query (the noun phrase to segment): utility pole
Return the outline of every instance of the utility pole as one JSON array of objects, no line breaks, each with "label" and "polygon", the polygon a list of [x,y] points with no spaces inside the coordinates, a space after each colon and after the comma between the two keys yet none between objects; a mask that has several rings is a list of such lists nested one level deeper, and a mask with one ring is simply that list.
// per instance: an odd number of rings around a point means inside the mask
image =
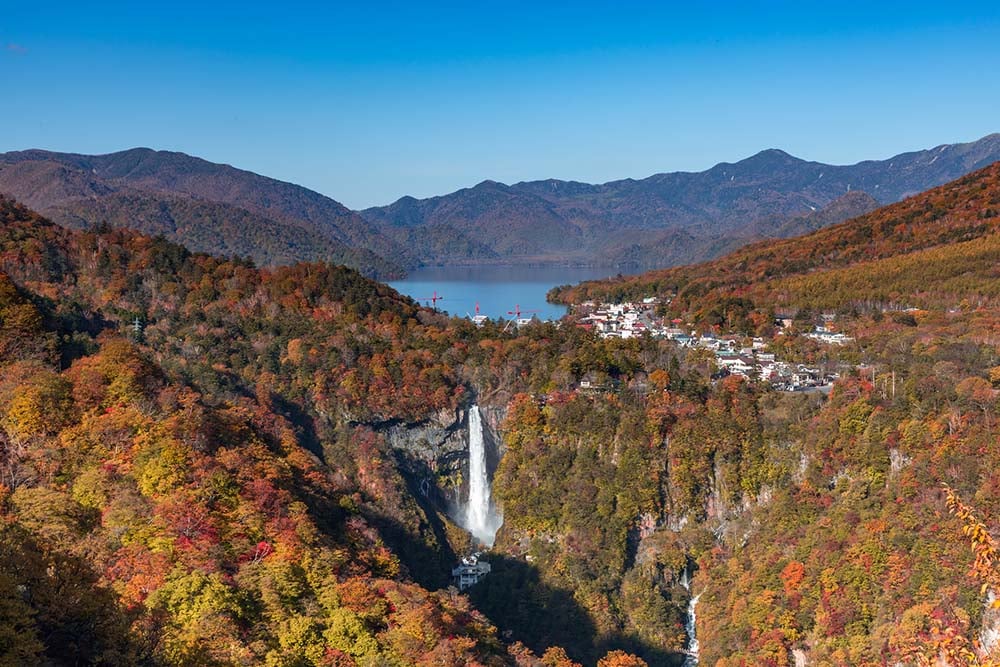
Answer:
[{"label": "utility pole", "polygon": [[131,328],[134,340],[138,341],[142,341],[143,335],[143,325],[139,317],[137,315],[133,320],[130,327]]}]

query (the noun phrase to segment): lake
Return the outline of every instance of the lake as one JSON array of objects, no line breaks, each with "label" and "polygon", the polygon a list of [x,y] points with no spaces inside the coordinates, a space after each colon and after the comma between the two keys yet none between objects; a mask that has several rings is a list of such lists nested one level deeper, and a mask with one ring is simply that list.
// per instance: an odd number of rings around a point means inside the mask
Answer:
[{"label": "lake", "polygon": [[555,286],[618,275],[621,270],[614,268],[495,266],[472,267],[435,267],[415,270],[406,279],[387,283],[393,288],[428,306],[435,293],[440,297],[436,307],[455,316],[474,315],[477,302],[480,313],[494,319],[501,318],[510,319],[514,316],[510,314],[518,305],[525,317],[536,315],[542,319],[557,319],[565,315],[567,308],[549,303],[545,300],[546,293]]}]

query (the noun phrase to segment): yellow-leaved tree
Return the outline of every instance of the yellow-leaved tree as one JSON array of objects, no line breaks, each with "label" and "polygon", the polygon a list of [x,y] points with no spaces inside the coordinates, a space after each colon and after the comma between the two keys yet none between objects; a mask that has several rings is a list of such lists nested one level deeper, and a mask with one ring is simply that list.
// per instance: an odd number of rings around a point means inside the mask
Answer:
[{"label": "yellow-leaved tree", "polygon": [[[1000,667],[1000,646],[984,646],[976,637],[970,637],[966,629],[934,621],[918,646],[913,647],[912,656],[921,667],[936,667],[941,665],[979,667]],[[956,492],[948,486],[943,485],[948,510],[963,523],[963,532],[969,540],[975,556],[972,574],[981,584],[981,594],[986,598],[990,609],[1000,609],[1000,568],[1000,551],[996,540],[972,508],[964,504]]]}]

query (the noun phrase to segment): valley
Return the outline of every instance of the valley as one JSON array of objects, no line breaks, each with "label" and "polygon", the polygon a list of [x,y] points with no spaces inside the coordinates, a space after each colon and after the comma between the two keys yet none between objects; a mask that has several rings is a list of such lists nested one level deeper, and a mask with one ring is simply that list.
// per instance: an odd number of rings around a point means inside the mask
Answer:
[{"label": "valley", "polygon": [[990,83],[1000,57],[1000,3],[506,2],[53,3],[6,3],[0,28],[0,212],[0,667],[1000,667],[1000,87]]},{"label": "valley", "polygon": [[[348,269],[315,262],[263,270],[248,262],[196,254],[166,241],[112,228],[70,231],[4,198],[0,261],[4,277],[0,318],[0,421],[3,437],[3,585],[28,587],[17,645],[25,657],[84,651],[113,663],[183,663],[196,655],[220,664],[282,660],[366,664],[390,661],[442,664],[691,664],[755,664],[802,655],[817,663],[880,664],[885,658],[943,649],[939,636],[968,637],[995,626],[983,606],[961,518],[950,515],[942,483],[988,517],[1000,510],[992,493],[996,396],[994,258],[1000,182],[996,164],[929,192],[797,239],[754,245],[710,263],[556,289],[553,297],[578,308],[586,300],[643,300],[661,330],[626,336],[583,323],[608,322],[616,307],[600,305],[567,320],[508,328],[491,319],[479,324],[424,307]],[[837,369],[827,393],[790,392],[728,361],[729,346],[793,365]],[[490,569],[462,594],[448,586],[461,559],[475,553]],[[71,606],[57,606],[52,587],[71,584],[89,591]],[[102,623],[68,649],[72,624],[97,617]],[[833,328],[846,333],[833,344],[822,336]]]}]

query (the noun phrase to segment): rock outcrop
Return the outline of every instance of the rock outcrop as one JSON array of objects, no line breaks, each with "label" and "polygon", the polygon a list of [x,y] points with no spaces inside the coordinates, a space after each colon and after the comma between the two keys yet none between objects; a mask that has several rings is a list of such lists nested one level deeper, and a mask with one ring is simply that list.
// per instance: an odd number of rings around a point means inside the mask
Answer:
[{"label": "rock outcrop", "polygon": [[[462,508],[468,497],[468,482],[467,478],[469,443],[468,425],[469,413],[468,406],[463,406],[454,411],[443,411],[419,423],[394,423],[379,430],[385,437],[396,457],[399,468],[419,491],[422,501],[456,521],[460,521]],[[506,406],[480,405],[484,426],[484,437],[487,449],[487,465],[491,478],[496,469],[503,452],[502,440],[499,434],[500,426],[506,415]]]}]

